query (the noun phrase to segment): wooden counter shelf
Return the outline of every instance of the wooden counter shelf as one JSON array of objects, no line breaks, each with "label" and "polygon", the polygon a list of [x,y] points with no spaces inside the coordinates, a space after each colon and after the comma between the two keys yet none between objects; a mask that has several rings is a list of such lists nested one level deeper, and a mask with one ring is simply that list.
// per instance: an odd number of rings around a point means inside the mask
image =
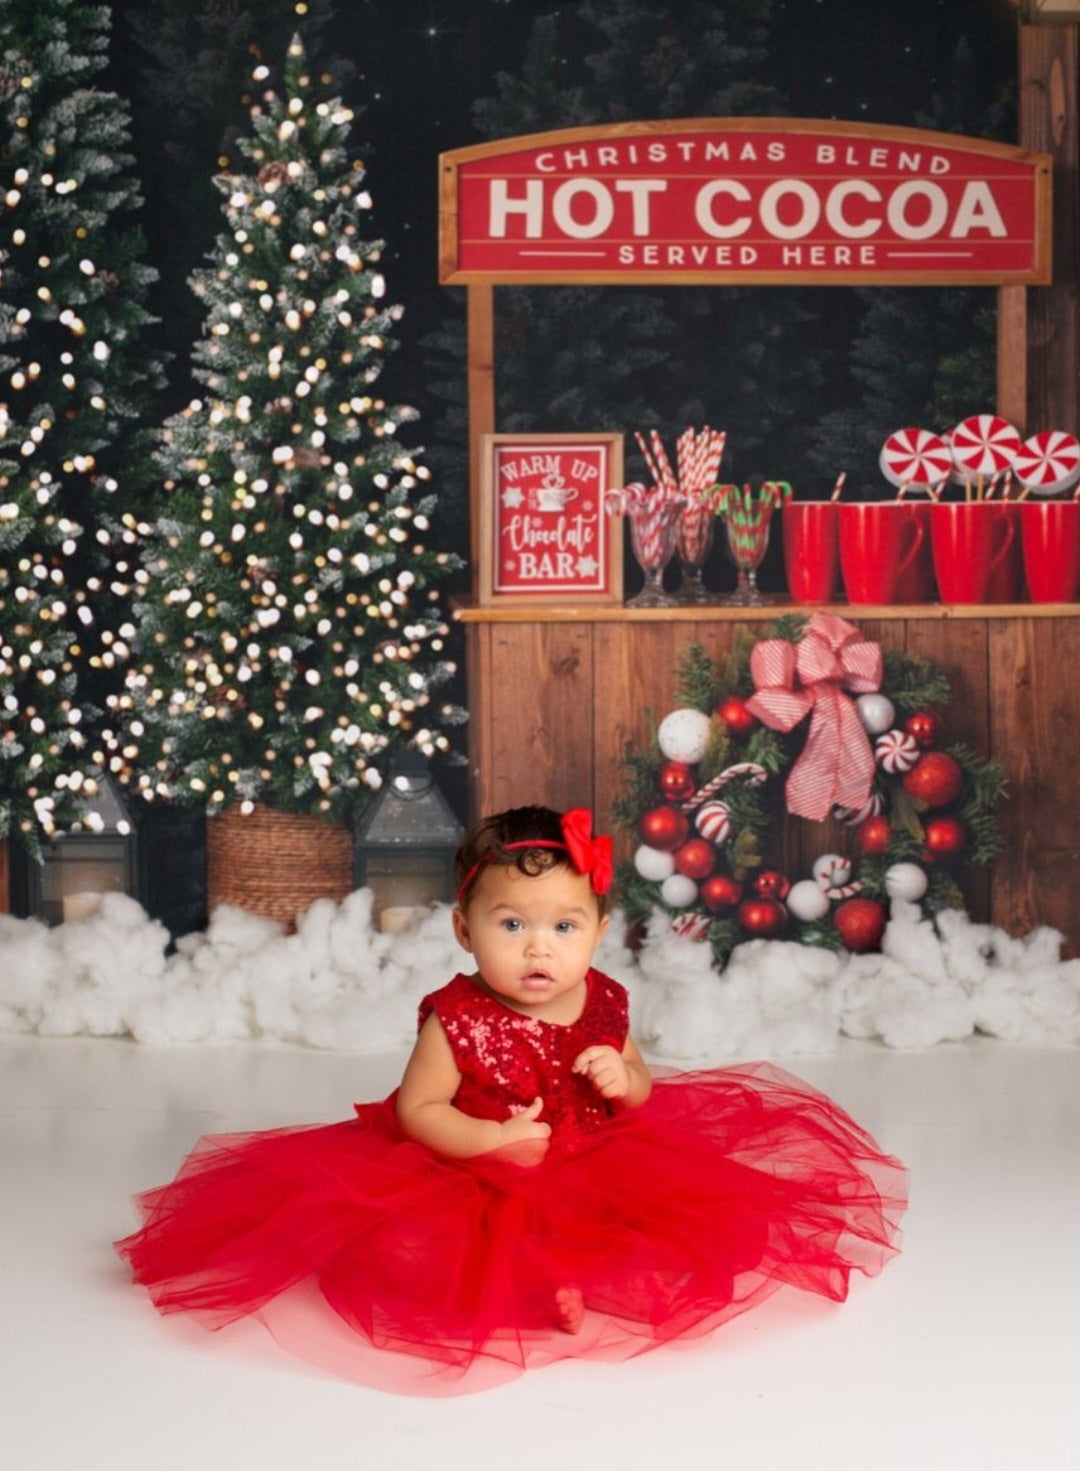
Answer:
[{"label": "wooden counter shelf", "polygon": [[[463,626],[467,656],[471,798],[476,813],[537,801],[557,808],[591,804],[602,828],[611,829],[611,805],[621,786],[619,758],[625,745],[646,739],[652,717],[658,720],[675,706],[678,655],[691,642],[701,643],[714,659],[729,650],[738,624],[762,629],[783,612],[815,612],[779,600],[751,609],[713,605],[652,609],[602,605],[540,606],[515,603],[482,607],[460,598],[453,615]],[[885,648],[906,651],[937,663],[950,679],[954,697],[944,713],[947,742],[962,742],[1003,765],[1009,788],[998,815],[1004,850],[991,869],[963,876],[969,912],[1020,936],[1042,923],[1066,935],[1065,955],[1080,955],[1080,907],[1075,899],[1080,873],[1080,604],[853,606],[843,603],[825,609],[848,619]],[[790,820],[777,813],[778,859],[793,876],[805,875],[819,852],[850,846],[851,830]],[[629,851],[628,835],[617,835],[621,853]]]}]

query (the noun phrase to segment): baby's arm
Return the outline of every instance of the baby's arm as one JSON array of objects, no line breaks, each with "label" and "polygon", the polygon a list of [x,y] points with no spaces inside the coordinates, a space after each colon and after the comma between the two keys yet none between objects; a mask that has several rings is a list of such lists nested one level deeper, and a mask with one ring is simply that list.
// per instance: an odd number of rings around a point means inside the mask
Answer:
[{"label": "baby's arm", "polygon": [[472,1118],[451,1103],[461,1079],[448,1038],[435,1013],[424,1022],[402,1079],[397,1100],[397,1117],[406,1135],[448,1157],[467,1158],[528,1141],[532,1152],[545,1150],[551,1127],[538,1119],[543,1103],[538,1097],[528,1109],[503,1122]]},{"label": "baby's arm", "polygon": [[651,1075],[632,1038],[628,1036],[627,1041],[621,1053],[611,1046],[601,1045],[585,1048],[573,1062],[573,1071],[584,1075],[601,1096],[629,1108],[639,1107],[649,1097],[652,1087]]}]

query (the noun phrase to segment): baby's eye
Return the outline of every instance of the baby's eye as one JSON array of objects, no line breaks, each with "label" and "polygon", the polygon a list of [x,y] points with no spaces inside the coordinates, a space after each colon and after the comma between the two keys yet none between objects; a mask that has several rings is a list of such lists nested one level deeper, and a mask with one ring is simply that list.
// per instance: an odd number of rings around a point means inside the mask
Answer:
[{"label": "baby's eye", "polygon": [[575,922],[568,920],[558,921],[555,927],[558,933],[565,934],[574,932],[576,928]]},{"label": "baby's eye", "polygon": [[502,927],[509,932],[516,932],[520,930],[522,926],[520,920],[516,918],[507,918],[502,921]]}]

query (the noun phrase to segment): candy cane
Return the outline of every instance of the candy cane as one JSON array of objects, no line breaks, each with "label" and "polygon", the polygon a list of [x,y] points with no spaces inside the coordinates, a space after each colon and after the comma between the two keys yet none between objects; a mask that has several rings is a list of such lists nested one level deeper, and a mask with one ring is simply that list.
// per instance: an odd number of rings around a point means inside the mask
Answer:
[{"label": "candy cane", "polygon": [[859,892],[863,886],[862,882],[857,880],[847,883],[835,884],[831,881],[839,873],[850,874],[851,866],[848,860],[838,857],[822,866],[821,871],[815,875],[816,881],[828,898],[839,899],[851,897]]},{"label": "candy cane", "polygon": [[688,799],[681,804],[683,811],[690,812],[707,801],[729,783],[739,777],[745,777],[749,786],[761,785],[768,780],[768,774],[763,766],[752,762],[743,762],[731,766],[722,771]]}]

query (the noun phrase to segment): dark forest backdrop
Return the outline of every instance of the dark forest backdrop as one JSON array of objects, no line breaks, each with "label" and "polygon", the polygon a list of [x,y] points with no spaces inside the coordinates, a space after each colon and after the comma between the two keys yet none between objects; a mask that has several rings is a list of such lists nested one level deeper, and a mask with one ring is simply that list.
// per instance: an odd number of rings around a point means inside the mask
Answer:
[{"label": "dark forest backdrop", "polygon": [[[278,68],[293,29],[358,116],[354,136],[365,143],[375,231],[385,239],[390,293],[407,308],[399,346],[385,373],[388,386],[421,410],[418,431],[438,472],[447,533],[458,547],[467,546],[464,424],[463,293],[436,284],[437,154],[485,139],[616,119],[753,114],[848,118],[1014,139],[1015,11],[1003,0],[696,0],[677,5],[638,0],[593,0],[563,5],[526,0],[315,0],[244,5],[241,0],[118,0],[110,83],[132,102],[150,256],[160,273],[155,300],[161,344],[172,353],[170,409],[188,398],[188,349],[200,326],[200,307],[185,283],[219,228],[219,199],[210,182],[247,123],[253,60]],[[880,487],[875,458],[883,436],[905,421],[941,428],[992,404],[995,301],[990,291],[672,288],[667,290],[538,288],[499,291],[497,378],[500,429],[631,429],[654,424],[669,432],[705,420],[729,431],[726,470],[741,477],[779,475],[812,495],[847,469],[850,486]]]}]

